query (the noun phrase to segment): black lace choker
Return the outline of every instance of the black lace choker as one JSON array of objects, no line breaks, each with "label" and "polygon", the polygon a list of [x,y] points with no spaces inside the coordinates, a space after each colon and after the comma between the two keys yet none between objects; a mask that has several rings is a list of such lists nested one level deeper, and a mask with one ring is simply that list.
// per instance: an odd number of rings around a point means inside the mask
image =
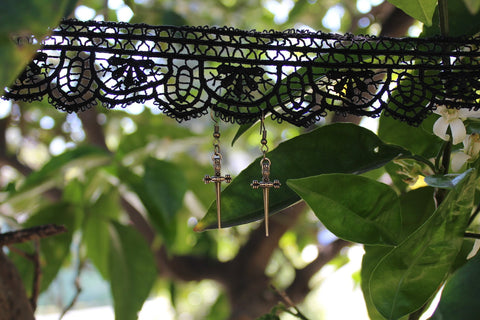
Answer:
[{"label": "black lace choker", "polygon": [[309,126],[330,112],[376,117],[382,113],[416,126],[439,104],[454,108],[480,109],[480,82],[479,78],[480,38],[449,38],[439,37],[427,39],[343,35],[294,30],[278,31],[245,31],[231,28],[152,26],[141,24],[134,25],[114,22],[64,20],[43,43],[33,60],[5,94],[6,99],[29,101],[40,100],[45,96],[57,108],[71,113],[91,107],[99,101],[108,108],[152,101],[167,115],[181,121],[199,117],[209,112],[210,107],[223,121],[246,123],[259,119],[261,115],[270,113],[272,118],[299,126]]}]

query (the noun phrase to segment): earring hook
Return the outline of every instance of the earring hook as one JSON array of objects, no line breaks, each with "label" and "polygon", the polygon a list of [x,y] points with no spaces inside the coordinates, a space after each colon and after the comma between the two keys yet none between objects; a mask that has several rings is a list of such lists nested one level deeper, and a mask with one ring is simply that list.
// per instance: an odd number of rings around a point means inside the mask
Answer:
[{"label": "earring hook", "polygon": [[214,113],[213,109],[211,109],[210,114],[211,119],[216,123],[214,124],[218,124],[217,118],[216,120],[214,117]]}]

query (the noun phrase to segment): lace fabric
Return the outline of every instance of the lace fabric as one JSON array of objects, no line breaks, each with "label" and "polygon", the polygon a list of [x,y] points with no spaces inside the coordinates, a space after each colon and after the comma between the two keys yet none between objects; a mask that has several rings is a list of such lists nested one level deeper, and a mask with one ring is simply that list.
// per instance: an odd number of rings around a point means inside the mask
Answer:
[{"label": "lace fabric", "polygon": [[75,112],[88,108],[100,102],[108,108],[121,107],[150,100],[166,114],[181,122],[204,115],[211,109],[224,121],[246,123],[259,119],[262,114],[270,113],[272,118],[299,126],[307,126],[326,116],[328,112],[374,117],[384,113],[412,125],[418,125],[438,105],[460,108],[478,109],[480,96],[479,64],[480,52],[480,38],[446,38],[440,37],[428,39],[343,35],[295,30],[277,31],[245,31],[231,28],[152,26],[142,24],[134,25],[113,22],[65,20],[42,42],[42,46],[32,61],[5,94],[6,99],[29,101],[40,100],[46,96],[51,104],[64,111]]}]

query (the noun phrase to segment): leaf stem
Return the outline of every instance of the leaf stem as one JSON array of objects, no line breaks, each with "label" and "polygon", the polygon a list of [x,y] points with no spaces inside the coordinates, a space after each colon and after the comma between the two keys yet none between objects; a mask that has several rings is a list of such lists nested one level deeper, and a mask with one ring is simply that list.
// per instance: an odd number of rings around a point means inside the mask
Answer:
[{"label": "leaf stem", "polygon": [[439,0],[438,2],[440,26],[440,29],[442,36],[446,37],[449,33],[448,10],[448,7],[447,0]]},{"label": "leaf stem", "polygon": [[465,238],[480,239],[480,234],[473,233],[469,232],[465,232],[464,235]]},{"label": "leaf stem", "polygon": [[470,218],[468,222],[468,226],[470,226],[473,222],[477,216],[480,212],[480,203],[479,203],[476,208],[474,212]]}]

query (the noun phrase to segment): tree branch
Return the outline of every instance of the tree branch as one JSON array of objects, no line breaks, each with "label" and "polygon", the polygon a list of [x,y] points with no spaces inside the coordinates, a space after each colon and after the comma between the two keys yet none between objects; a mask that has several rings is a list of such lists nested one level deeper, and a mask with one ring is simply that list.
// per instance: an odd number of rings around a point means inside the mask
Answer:
[{"label": "tree branch", "polygon": [[48,224],[46,225],[38,226],[34,227],[0,234],[0,246],[16,244],[34,240],[38,240],[42,238],[53,236],[67,231],[66,227],[53,224]]},{"label": "tree branch", "polygon": [[15,266],[0,248],[0,308],[1,312],[0,317],[1,319],[30,320],[34,320],[34,314],[25,292],[24,286],[19,274]]},{"label": "tree branch", "polygon": [[[278,243],[283,234],[291,228],[296,222],[303,211],[306,207],[306,204],[302,201],[292,206],[273,216],[270,220],[270,234],[268,238],[265,237],[264,228],[260,227],[252,231],[247,242],[242,247],[236,257],[231,261],[230,265],[234,268],[242,268],[249,269],[245,272],[259,272],[263,273],[270,260],[273,253],[278,247]],[[248,268],[244,267],[248,264]]]},{"label": "tree branch", "polygon": [[338,239],[326,246],[321,247],[318,255],[316,259],[302,269],[296,270],[294,281],[292,283],[286,290],[287,295],[296,303],[300,303],[311,290],[309,286],[309,282],[312,277],[329,262],[338,255],[341,250],[345,247],[352,245],[353,244],[342,239]]},{"label": "tree branch", "polygon": [[82,122],[83,129],[90,143],[103,149],[109,151],[108,147],[107,147],[103,129],[98,122],[97,118],[98,114],[97,109],[91,108],[79,113],[78,112],[78,116]]}]

